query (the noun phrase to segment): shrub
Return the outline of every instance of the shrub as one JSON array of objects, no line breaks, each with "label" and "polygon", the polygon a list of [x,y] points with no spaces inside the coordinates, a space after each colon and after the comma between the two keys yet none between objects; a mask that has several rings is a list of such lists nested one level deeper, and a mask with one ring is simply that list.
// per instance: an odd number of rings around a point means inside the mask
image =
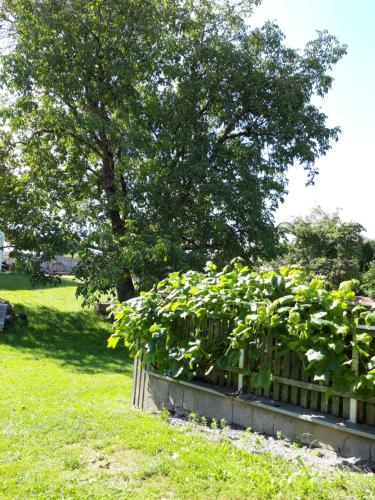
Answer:
[{"label": "shrub", "polygon": [[[309,275],[298,269],[283,267],[278,271],[254,270],[243,264],[242,259],[235,259],[220,272],[213,263],[208,262],[204,273],[190,271],[184,274],[172,273],[150,291],[117,306],[115,312],[115,333],[109,338],[109,346],[114,347],[122,337],[131,354],[144,354],[145,362],[159,372],[170,376],[190,379],[209,372],[215,365],[234,366],[238,364],[239,349],[246,347],[250,341],[263,342],[267,333],[277,337],[275,349],[277,356],[291,350],[297,351],[304,363],[305,370],[317,381],[330,379],[333,391],[353,392],[364,397],[374,393],[375,377],[375,356],[371,357],[370,336],[365,333],[356,336],[356,348],[360,357],[361,374],[355,374],[351,368],[351,353],[356,325],[361,318],[368,322],[374,321],[375,313],[368,313],[361,305],[349,312],[349,304],[355,297],[350,282],[344,282],[334,291],[326,280]],[[213,338],[207,334],[206,323],[208,318],[220,318],[232,325],[228,334]],[[265,386],[270,382],[271,374],[268,366],[262,364],[252,381],[252,385]],[[187,333],[180,323],[188,318],[194,318],[195,329]]]},{"label": "shrub", "polygon": [[361,292],[365,295],[372,298],[375,298],[375,260],[373,260],[370,265],[369,269],[363,274],[362,279],[361,288]]}]

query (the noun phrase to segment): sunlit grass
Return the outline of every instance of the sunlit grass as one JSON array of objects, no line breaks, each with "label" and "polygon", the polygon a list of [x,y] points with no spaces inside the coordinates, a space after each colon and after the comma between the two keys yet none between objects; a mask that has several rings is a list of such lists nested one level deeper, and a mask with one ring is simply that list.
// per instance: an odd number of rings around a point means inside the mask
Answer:
[{"label": "sunlit grass", "polygon": [[18,320],[0,336],[0,499],[44,499],[201,498],[271,498],[279,496],[295,498],[375,498],[375,482],[373,477],[345,472],[317,476],[301,464],[291,463],[277,456],[250,454],[234,448],[228,441],[214,443],[199,435],[171,427],[159,417],[144,414],[130,407],[131,364],[123,347],[113,351],[105,348],[111,325],[101,320],[90,310],[83,310],[75,297],[74,282],[68,277],[59,288],[32,289],[23,277],[12,275],[0,275],[0,297],[11,300],[18,312],[27,312],[28,320]]}]

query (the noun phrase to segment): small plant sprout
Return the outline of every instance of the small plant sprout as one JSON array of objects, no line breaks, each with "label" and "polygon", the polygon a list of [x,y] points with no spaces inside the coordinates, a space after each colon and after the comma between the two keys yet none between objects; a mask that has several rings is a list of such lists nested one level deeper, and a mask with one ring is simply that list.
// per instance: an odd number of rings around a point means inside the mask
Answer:
[{"label": "small plant sprout", "polygon": [[201,424],[204,426],[207,426],[207,418],[204,416],[202,416],[200,420],[201,420]]},{"label": "small plant sprout", "polygon": [[218,427],[218,423],[216,418],[213,418],[211,421],[211,429],[216,430]]},{"label": "small plant sprout", "polygon": [[164,422],[168,422],[169,420],[170,414],[169,410],[165,407],[163,406],[160,414],[161,418]]},{"label": "small plant sprout", "polygon": [[255,442],[255,444],[256,448],[260,448],[261,447],[263,442],[262,443],[262,439],[260,437],[256,437]]},{"label": "small plant sprout", "polygon": [[247,427],[241,434],[240,440],[244,442],[246,442],[248,440],[252,439],[252,429],[251,427]]},{"label": "small plant sprout", "polygon": [[189,413],[189,420],[194,424],[199,424],[199,414],[197,412],[193,411]]},{"label": "small plant sprout", "polygon": [[281,440],[283,437],[282,430],[281,432],[280,430],[276,432],[276,436],[278,440]]},{"label": "small plant sprout", "polygon": [[224,430],[226,429],[228,424],[227,423],[226,419],[224,418],[223,417],[220,421],[220,427]]},{"label": "small plant sprout", "polygon": [[303,447],[302,443],[298,442],[294,442],[291,444],[291,448],[294,449],[299,449]]}]

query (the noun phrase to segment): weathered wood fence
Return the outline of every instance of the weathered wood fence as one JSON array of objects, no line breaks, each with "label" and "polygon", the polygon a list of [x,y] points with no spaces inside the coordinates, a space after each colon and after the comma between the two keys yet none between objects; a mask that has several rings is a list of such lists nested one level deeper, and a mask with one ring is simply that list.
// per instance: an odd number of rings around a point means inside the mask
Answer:
[{"label": "weathered wood fence", "polygon": [[[365,401],[356,398],[351,395],[331,391],[328,398],[326,394],[329,383],[315,382],[305,373],[302,359],[295,352],[291,351],[281,356],[276,354],[274,347],[277,340],[274,336],[268,335],[261,344],[250,342],[247,349],[241,352],[238,367],[231,368],[216,366],[207,377],[202,374],[202,379],[209,384],[227,387],[229,392],[241,391],[259,396],[263,396],[277,402],[289,403],[304,408],[321,412],[346,419],[354,422],[375,425],[375,397]],[[204,326],[200,323],[199,328],[205,330],[207,335],[214,338],[223,335],[227,336],[232,327],[227,320],[207,319]],[[259,389],[251,385],[251,378],[262,364],[269,366],[272,374],[272,381],[268,389]],[[194,337],[195,329],[198,325],[193,318],[184,320],[180,326],[184,331],[186,337]],[[357,326],[358,333],[366,332],[373,337],[372,343],[373,351],[375,356],[375,327],[363,326]],[[355,351],[347,353],[349,357],[353,356],[353,369],[358,370],[363,369],[358,364]],[[255,349],[260,350],[262,355],[256,360],[252,354]]]}]

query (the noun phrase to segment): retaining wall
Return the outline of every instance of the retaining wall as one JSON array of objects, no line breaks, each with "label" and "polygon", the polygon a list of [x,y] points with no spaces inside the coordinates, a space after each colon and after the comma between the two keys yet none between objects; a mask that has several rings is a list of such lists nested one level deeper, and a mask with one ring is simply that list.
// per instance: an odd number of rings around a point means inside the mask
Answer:
[{"label": "retaining wall", "polygon": [[281,432],[285,438],[313,446],[329,448],[347,457],[354,457],[364,460],[375,461],[375,432],[373,426],[362,424],[353,424],[344,419],[288,404],[274,401],[252,394],[244,394],[237,396],[233,393],[229,393],[227,388],[211,387],[207,384],[201,383],[193,383],[172,379],[144,370],[136,359],[134,367],[133,390],[133,405],[146,411],[152,412],[160,410],[164,407],[178,415],[184,415],[192,411],[208,418],[225,419],[228,423],[238,425],[245,428],[250,427],[255,431],[271,435]]}]

